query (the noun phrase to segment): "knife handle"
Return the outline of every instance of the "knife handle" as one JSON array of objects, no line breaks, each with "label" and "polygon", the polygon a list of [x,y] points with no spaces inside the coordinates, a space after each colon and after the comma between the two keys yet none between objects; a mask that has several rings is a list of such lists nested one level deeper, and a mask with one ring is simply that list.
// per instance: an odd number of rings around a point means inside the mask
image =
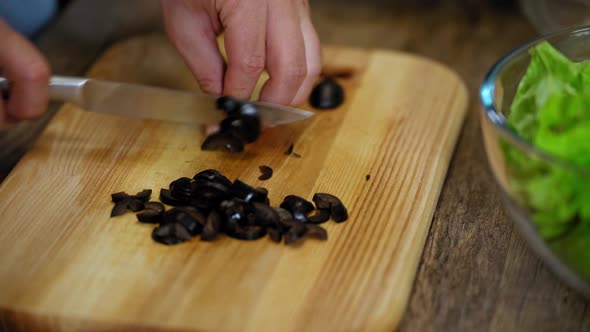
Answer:
[{"label": "knife handle", "polygon": [[[50,99],[54,100],[74,103],[78,103],[82,102],[83,98],[82,94],[84,85],[89,81],[85,78],[80,78],[60,76],[52,76],[49,83],[50,93]],[[0,91],[3,99],[5,100],[9,98],[11,82],[6,78],[0,76]]]}]

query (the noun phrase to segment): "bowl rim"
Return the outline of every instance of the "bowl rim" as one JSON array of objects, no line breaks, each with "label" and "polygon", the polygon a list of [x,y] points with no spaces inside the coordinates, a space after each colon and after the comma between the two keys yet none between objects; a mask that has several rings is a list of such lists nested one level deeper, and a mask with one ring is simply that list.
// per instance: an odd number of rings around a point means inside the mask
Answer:
[{"label": "bowl rim", "polygon": [[495,83],[498,76],[504,68],[516,58],[524,53],[527,53],[531,48],[540,43],[546,41],[562,36],[569,36],[586,35],[590,34],[590,24],[586,25],[573,27],[542,35],[536,38],[530,40],[514,48],[499,59],[490,69],[486,74],[480,87],[480,100],[486,117],[503,136],[526,151],[535,155],[542,160],[551,164],[556,164],[569,170],[586,176],[590,176],[590,168],[582,167],[562,158],[546,152],[538,148],[509,127],[505,116],[497,110],[494,103]]}]

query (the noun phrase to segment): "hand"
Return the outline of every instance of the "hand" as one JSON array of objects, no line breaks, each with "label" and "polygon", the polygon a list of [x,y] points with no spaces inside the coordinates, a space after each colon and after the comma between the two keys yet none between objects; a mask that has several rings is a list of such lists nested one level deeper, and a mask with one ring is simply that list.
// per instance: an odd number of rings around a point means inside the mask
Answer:
[{"label": "hand", "polygon": [[[308,96],[321,69],[320,50],[320,43],[310,18],[307,0],[160,0],[166,29],[170,39],[194,74],[203,91],[215,95],[228,95],[247,100],[251,95],[261,73],[265,67],[270,77],[261,90],[260,100],[295,105],[303,103]],[[228,61],[226,69],[215,38],[223,31]]]},{"label": "hand", "polygon": [[22,120],[35,118],[43,114],[47,107],[48,95],[49,91],[48,84],[50,76],[50,70],[49,66],[43,57],[30,42],[13,30],[0,18],[0,39],[2,43],[2,47],[0,47],[0,76],[6,77],[11,83],[10,98],[6,101],[0,100],[0,126],[8,120]]}]

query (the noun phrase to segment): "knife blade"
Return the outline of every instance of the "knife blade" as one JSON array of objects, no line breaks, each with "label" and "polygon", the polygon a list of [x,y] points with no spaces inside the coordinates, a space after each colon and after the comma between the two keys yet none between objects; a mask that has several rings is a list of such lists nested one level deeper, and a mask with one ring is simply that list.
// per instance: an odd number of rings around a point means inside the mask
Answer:
[{"label": "knife blade", "polygon": [[[157,120],[192,125],[216,124],[223,120],[225,113],[215,109],[216,97],[199,92],[193,92],[143,85],[75,77],[53,76],[50,81],[50,99],[74,103],[83,110],[100,113],[106,113],[126,117]],[[266,126],[276,126],[306,119],[310,117],[315,113],[299,109],[265,102],[250,102],[256,106],[261,117],[262,124]],[[9,82],[4,78],[0,77],[0,89],[4,90],[8,88]]]}]

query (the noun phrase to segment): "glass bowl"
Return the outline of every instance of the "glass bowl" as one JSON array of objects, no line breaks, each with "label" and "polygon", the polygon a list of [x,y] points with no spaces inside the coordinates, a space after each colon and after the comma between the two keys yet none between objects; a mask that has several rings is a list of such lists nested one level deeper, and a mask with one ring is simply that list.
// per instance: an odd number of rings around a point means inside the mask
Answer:
[{"label": "glass bowl", "polygon": [[547,41],[573,61],[590,60],[590,25],[551,34],[525,44],[506,55],[493,66],[485,78],[480,91],[482,105],[481,124],[485,147],[491,169],[501,190],[501,194],[505,209],[531,248],[559,278],[590,299],[590,220],[583,221],[578,210],[568,208],[575,201],[590,202],[590,169],[582,168],[538,149],[511,129],[507,121],[516,91],[530,61],[529,50],[540,42]]}]

